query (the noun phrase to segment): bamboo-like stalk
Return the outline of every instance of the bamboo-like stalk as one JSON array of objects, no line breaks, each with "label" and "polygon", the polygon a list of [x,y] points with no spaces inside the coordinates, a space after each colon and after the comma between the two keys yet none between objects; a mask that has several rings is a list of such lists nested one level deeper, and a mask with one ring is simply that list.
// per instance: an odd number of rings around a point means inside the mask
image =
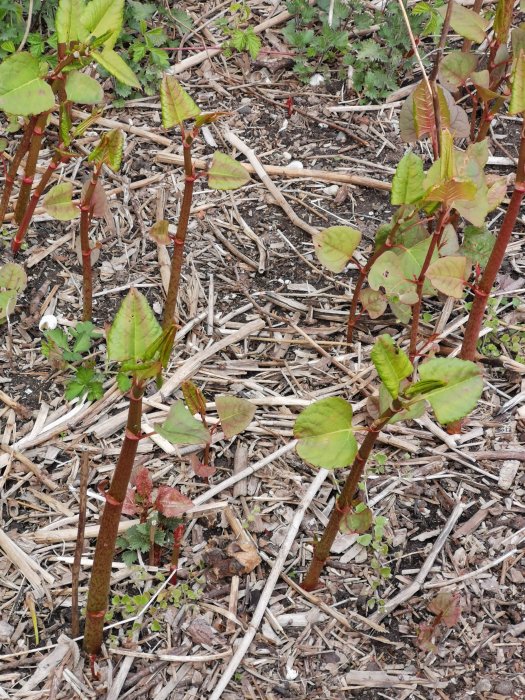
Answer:
[{"label": "bamboo-like stalk", "polygon": [[331,547],[340,528],[342,520],[351,508],[367,462],[377,439],[382,429],[394,415],[403,409],[401,402],[396,398],[390,407],[372,423],[363,442],[360,447],[352,465],[351,469],[341,493],[337,500],[321,539],[314,546],[313,557],[308,570],[301,586],[304,590],[309,591],[315,590],[319,584],[319,578],[329,556]]},{"label": "bamboo-like stalk", "polygon": [[93,657],[99,652],[102,644],[104,620],[108,602],[111,572],[123,502],[125,498],[133,467],[139,441],[141,437],[141,418],[144,383],[134,380],[129,397],[128,415],[124,441],[109,489],[106,494],[106,501],[100,522],[100,530],[97,541],[88,593],[86,624],[84,636],[84,650]]},{"label": "bamboo-like stalk", "polygon": [[5,178],[4,188],[2,193],[2,197],[0,203],[0,225],[3,221],[8,209],[10,197],[12,192],[19,167],[30,146],[34,128],[37,122],[37,117],[35,114],[29,121],[25,127],[23,135],[16,150]]},{"label": "bamboo-like stalk", "polygon": [[89,452],[82,454],[80,473],[79,500],[78,533],[75,548],[74,559],[72,569],[71,625],[72,633],[72,637],[78,637],[80,633],[80,627],[78,597],[79,578],[81,567],[81,561],[84,543],[85,526],[86,518],[87,494],[89,471]]},{"label": "bamboo-like stalk", "polygon": [[71,156],[59,153],[64,146],[61,142],[58,147],[57,151],[50,162],[46,170],[43,174],[34,191],[25,210],[17,232],[11,243],[12,252],[16,254],[19,250],[31,221],[39,200],[48,184],[51,177],[60,164],[68,161]]},{"label": "bamboo-like stalk", "polygon": [[93,289],[91,256],[92,250],[89,239],[89,228],[91,223],[93,210],[93,198],[100,174],[101,167],[95,167],[81,203],[80,234],[83,278],[83,321],[88,321],[92,320],[92,287]]},{"label": "bamboo-like stalk", "polygon": [[14,218],[17,223],[21,222],[28,205],[32,188],[46,123],[50,112],[45,112],[39,115],[36,123],[33,129],[33,134],[31,138],[26,162],[24,172],[24,176],[21,183],[14,214]]},{"label": "bamboo-like stalk", "polygon": [[193,194],[194,184],[196,178],[191,155],[191,149],[193,137],[189,136],[183,138],[184,169],[185,177],[185,185],[176,234],[173,238],[174,249],[171,263],[170,278],[163,316],[163,329],[168,328],[174,321],[176,310],[185,242],[190,214]]},{"label": "bamboo-like stalk", "polygon": [[510,241],[514,227],[520,212],[521,204],[525,195],[525,120],[522,127],[519,156],[514,189],[489,260],[481,277],[474,289],[474,299],[465,330],[460,356],[463,360],[475,360],[477,343],[483,325],[484,315],[489,296],[504,259],[507,247]]}]

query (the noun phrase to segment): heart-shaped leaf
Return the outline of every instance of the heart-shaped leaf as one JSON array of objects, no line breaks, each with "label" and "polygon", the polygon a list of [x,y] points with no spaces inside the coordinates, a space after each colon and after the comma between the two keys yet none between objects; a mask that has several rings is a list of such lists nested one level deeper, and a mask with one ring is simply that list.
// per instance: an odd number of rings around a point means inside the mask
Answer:
[{"label": "heart-shaped leaf", "polygon": [[38,114],[52,109],[55,103],[55,98],[51,88],[40,76],[40,64],[37,58],[26,52],[12,54],[0,64],[0,109],[9,114],[24,116]]},{"label": "heart-shaped leaf", "polygon": [[[449,0],[453,5],[450,21],[451,26],[459,35],[476,43],[482,43],[485,39],[489,23],[485,18],[478,13],[464,7],[453,0]],[[447,9],[447,4],[435,9],[444,19]]]},{"label": "heart-shaped leaf", "polygon": [[195,475],[201,478],[208,478],[216,473],[217,469],[213,466],[202,463],[196,454],[190,454],[190,464],[193,470]]},{"label": "heart-shaped leaf", "polygon": [[407,279],[402,268],[402,261],[401,256],[397,255],[394,251],[390,250],[382,254],[371,267],[368,277],[369,284],[372,289],[377,290],[382,286],[385,290],[388,297],[395,297],[397,301],[408,304],[413,304],[417,302],[418,296],[413,282]]},{"label": "heart-shaped leaf", "polygon": [[373,512],[363,503],[358,502],[353,507],[351,511],[342,518],[339,529],[343,534],[362,534],[367,532],[371,527],[373,523]]},{"label": "heart-shaped leaf", "polygon": [[79,71],[74,70],[67,74],[65,87],[67,99],[72,102],[80,104],[96,104],[103,101],[103,90],[101,85],[93,78]]},{"label": "heart-shaped leaf", "polygon": [[436,358],[422,364],[419,368],[419,375],[422,380],[435,380],[442,383],[440,387],[421,394],[430,404],[439,422],[443,424],[447,424],[461,419],[476,407],[483,390],[483,381],[480,369],[472,362],[454,358]]},{"label": "heart-shaped leaf", "polygon": [[294,435],[298,440],[297,449],[299,456],[311,465],[331,469],[347,466],[353,462],[358,449],[352,425],[352,408],[350,404],[340,397],[334,397],[319,400],[302,411],[295,422]]},{"label": "heart-shaped leaf", "polygon": [[164,74],[161,84],[160,94],[162,117],[162,123],[165,129],[169,129],[175,126],[180,125],[186,120],[193,119],[200,115],[200,109],[188,94],[182,87],[176,78],[172,75]]},{"label": "heart-shaped leaf", "polygon": [[467,258],[462,256],[445,256],[431,263],[427,271],[427,276],[437,290],[449,296],[457,299],[461,299],[463,295],[463,291],[468,277],[468,269]]},{"label": "heart-shaped leaf", "polygon": [[362,306],[368,313],[371,319],[379,318],[385,312],[387,305],[387,297],[379,291],[374,290],[370,288],[365,288],[360,295],[360,301]]},{"label": "heart-shaped leaf", "polygon": [[222,428],[226,438],[230,438],[244,430],[252,420],[256,411],[256,407],[247,400],[232,396],[224,395],[216,396],[216,406]]},{"label": "heart-shaped leaf", "polygon": [[16,263],[7,263],[0,267],[0,288],[4,290],[12,291],[19,293],[24,290],[27,285],[27,276],[22,266]]},{"label": "heart-shaped leaf", "polygon": [[110,361],[124,362],[129,360],[136,361],[143,360],[146,352],[154,341],[162,335],[162,330],[145,297],[132,287],[123,301],[107,334],[107,356]]},{"label": "heart-shaped leaf", "polygon": [[401,381],[410,375],[413,371],[413,366],[406,354],[401,349],[397,348],[391,336],[386,333],[377,339],[371,351],[371,358],[380,378],[383,382],[393,398],[397,398],[399,394],[399,386]]},{"label": "heart-shaped leaf", "polygon": [[473,54],[459,51],[452,51],[444,57],[440,65],[439,74],[440,81],[445,88],[452,90],[464,84],[475,69],[477,65],[477,56]]},{"label": "heart-shaped leaf", "polygon": [[250,176],[247,170],[237,161],[231,157],[217,150],[214,154],[212,164],[208,172],[208,183],[210,188],[218,190],[234,190],[241,187],[250,181]]},{"label": "heart-shaped leaf", "polygon": [[321,231],[313,236],[313,240],[316,254],[320,262],[326,267],[333,272],[341,272],[352,257],[354,252],[359,244],[361,239],[361,233],[356,229],[346,226],[332,226]]},{"label": "heart-shaped leaf", "polygon": [[53,187],[45,196],[42,203],[45,210],[49,215],[58,220],[63,221],[67,221],[80,217],[80,212],[79,207],[73,203],[72,199],[73,189],[72,183],[68,182],[63,182]]},{"label": "heart-shaped leaf", "polygon": [[170,410],[166,419],[163,424],[155,424],[155,429],[157,433],[173,444],[187,444],[191,445],[198,444],[207,444],[211,439],[209,432],[202,423],[201,421],[194,418],[186,407],[183,401],[180,400],[171,406]]}]

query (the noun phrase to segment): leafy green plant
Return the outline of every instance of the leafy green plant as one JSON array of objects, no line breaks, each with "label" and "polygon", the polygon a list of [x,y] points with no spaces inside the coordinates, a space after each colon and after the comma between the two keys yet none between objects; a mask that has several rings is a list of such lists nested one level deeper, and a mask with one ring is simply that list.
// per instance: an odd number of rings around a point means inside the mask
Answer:
[{"label": "leafy green plant", "polygon": [[[288,11],[295,16],[286,26],[283,35],[288,44],[295,49],[294,70],[300,79],[307,82],[315,71],[327,74],[330,68],[335,69],[340,77],[344,76],[344,66],[350,67],[352,87],[361,98],[369,101],[383,98],[398,87],[400,76],[405,77],[414,63],[414,56],[399,7],[397,2],[386,3],[385,7],[377,11],[361,0],[335,0],[330,24],[330,0],[319,0],[312,6],[305,0],[291,0],[287,5]],[[418,11],[411,16],[412,29],[417,35],[428,30],[427,16],[432,16],[433,8],[422,7],[427,3],[420,3]],[[348,28],[350,19],[355,30],[370,30],[370,36],[359,40]]]},{"label": "leafy green plant", "polygon": [[[56,45],[42,54],[43,62],[29,50],[11,54],[0,65],[0,108],[9,118],[22,123],[22,133],[6,174],[0,205],[0,221],[4,221],[19,169],[25,157],[25,162],[14,209],[14,216],[18,229],[11,245],[15,254],[20,248],[38,203],[57,168],[76,155],[73,151],[74,141],[93,122],[94,116],[72,126],[72,105],[99,105],[103,100],[103,92],[99,83],[83,70],[95,63],[123,82],[139,89],[140,85],[133,72],[114,48],[123,24],[124,0],[110,3],[95,0],[85,3],[81,0],[59,0],[54,21],[56,32]],[[34,186],[36,168],[42,146],[48,134],[49,116],[58,111],[58,144],[52,157],[38,184]],[[69,218],[75,215],[70,206],[58,207],[58,217]]]},{"label": "leafy green plant", "polygon": [[241,52],[247,51],[252,59],[256,59],[261,49],[262,43],[260,38],[254,31],[253,27],[248,23],[251,15],[251,10],[247,3],[243,1],[241,2],[234,2],[230,5],[228,14],[218,19],[216,24],[227,38],[222,44],[225,56],[230,56],[234,51]]},{"label": "leafy green plant", "polygon": [[15,263],[8,263],[0,267],[0,325],[9,320],[10,315],[13,311],[16,305],[18,295],[24,290],[27,285],[27,277],[23,267]]},{"label": "leafy green plant", "polygon": [[[302,584],[307,591],[318,587],[320,574],[329,555],[332,544],[340,529],[360,531],[363,518],[369,527],[372,520],[356,501],[358,489],[366,466],[381,430],[389,423],[422,415],[427,404],[431,406],[437,420],[445,425],[463,418],[475,407],[483,389],[481,372],[474,363],[457,359],[431,359],[418,366],[418,377],[414,377],[414,367],[403,350],[396,347],[391,336],[385,335],[379,337],[372,351],[371,357],[381,381],[379,396],[380,407],[378,416],[367,429],[363,442],[358,446],[352,421],[352,408],[343,398],[335,397],[321,400],[307,407],[296,420],[294,434],[298,441],[296,450],[300,457],[313,466],[331,469],[352,466],[320,540],[315,542],[312,561]],[[357,521],[351,519],[356,515],[360,516]]]}]

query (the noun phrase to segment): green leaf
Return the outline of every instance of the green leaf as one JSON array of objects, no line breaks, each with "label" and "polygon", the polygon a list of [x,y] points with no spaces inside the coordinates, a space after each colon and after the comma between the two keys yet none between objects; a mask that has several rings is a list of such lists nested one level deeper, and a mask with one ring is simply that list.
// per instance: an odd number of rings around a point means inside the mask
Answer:
[{"label": "green leaf", "polygon": [[444,229],[439,247],[439,252],[440,256],[455,255],[459,250],[459,243],[456,231],[452,224],[447,224]]},{"label": "green leaf", "polygon": [[386,333],[377,339],[371,352],[371,358],[380,378],[390,393],[393,398],[397,398],[399,394],[399,386],[401,381],[410,375],[413,371],[413,366],[406,354],[400,349],[397,348],[391,336]]},{"label": "green leaf", "polygon": [[164,74],[161,84],[160,92],[160,96],[162,116],[162,123],[165,129],[169,129],[175,126],[180,125],[186,120],[193,119],[197,117],[200,113],[200,109],[188,94],[182,87],[176,78],[172,75]]},{"label": "green leaf", "polygon": [[109,32],[109,37],[104,41],[104,46],[111,49],[114,45],[122,29],[124,9],[124,0],[92,0],[86,5],[81,17],[81,23],[88,31],[92,37],[100,37]]},{"label": "green leaf", "polygon": [[437,358],[422,364],[419,368],[419,375],[422,380],[435,380],[443,382],[443,386],[424,394],[424,398],[428,401],[433,409],[438,421],[444,425],[461,419],[476,407],[483,390],[483,381],[481,371],[474,363],[456,358]]},{"label": "green leaf", "polygon": [[380,256],[372,266],[368,276],[368,280],[371,288],[377,290],[382,286],[385,290],[388,297],[396,297],[396,300],[406,304],[413,304],[417,302],[418,298],[414,283],[408,280],[405,275],[402,266],[402,258],[390,249]]},{"label": "green leaf", "polygon": [[[432,237],[428,235],[425,239],[401,253],[400,258],[403,274],[406,279],[415,282],[419,278],[432,241]],[[429,281],[425,279],[423,285],[423,290],[424,294],[433,294],[435,291]],[[438,258],[438,253],[435,248],[430,259],[432,261]],[[416,288],[412,283],[412,291]],[[405,301],[404,296],[401,301]]]},{"label": "green leaf", "polygon": [[123,301],[107,334],[107,356],[110,361],[124,362],[130,360],[138,361],[142,360],[149,346],[162,334],[162,330],[145,297],[132,287]]},{"label": "green leaf", "polygon": [[99,64],[119,81],[123,84],[141,90],[141,85],[136,75],[126,62],[122,59],[120,55],[111,48],[105,47],[102,52],[92,50],[91,54],[95,61]]},{"label": "green leaf", "polygon": [[487,228],[483,227],[467,226],[464,231],[464,239],[460,249],[460,253],[466,256],[474,264],[478,264],[482,269],[486,266],[493,249],[496,239],[493,234],[489,232]]},{"label": "green leaf", "polygon": [[67,74],[65,87],[67,99],[72,102],[80,104],[96,104],[103,101],[103,90],[101,85],[93,78],[85,74],[78,71],[72,71]]},{"label": "green leaf", "polygon": [[261,49],[262,43],[260,37],[256,35],[252,27],[248,27],[245,31],[245,47],[253,61],[256,59]]},{"label": "green leaf", "polygon": [[[343,534],[362,534],[367,532],[371,527],[373,523],[373,514],[371,510],[361,502],[360,504],[344,516],[341,521],[339,529]],[[363,506],[363,508],[359,508],[359,506]]]},{"label": "green leaf", "polygon": [[59,0],[58,6],[55,18],[55,26],[58,43],[68,45],[73,42],[86,40],[88,34],[85,28],[80,21],[84,3],[80,0]]},{"label": "green leaf", "polygon": [[171,243],[171,239],[169,235],[169,222],[166,220],[159,220],[152,226],[149,232],[150,237],[159,245],[168,245]]},{"label": "green leaf", "polygon": [[171,406],[167,417],[163,424],[154,424],[156,432],[173,444],[206,444],[211,441],[211,436],[200,420],[195,419],[188,410],[181,399]]},{"label": "green leaf", "polygon": [[423,162],[421,158],[412,152],[407,152],[398,165],[392,182],[391,203],[395,205],[410,204],[415,202],[421,198],[424,192],[423,187],[424,174],[423,169]]},{"label": "green leaf", "polygon": [[[426,403],[423,399],[418,401],[408,404],[406,408],[396,414],[389,420],[389,424],[393,424],[399,422],[405,422],[419,418],[426,412]],[[384,413],[392,404],[392,398],[389,391],[384,384],[381,384],[379,390],[379,410],[380,414]],[[408,390],[404,390],[402,395],[407,396],[408,394]]]},{"label": "green leaf", "polygon": [[446,55],[441,62],[439,70],[439,79],[443,86],[449,90],[453,90],[464,84],[475,69],[477,65],[477,56],[473,54],[460,51],[453,51]]},{"label": "green leaf", "polygon": [[17,295],[14,290],[8,290],[0,292],[0,324],[4,323],[8,316],[13,312],[16,305],[16,301]]},{"label": "green leaf", "polygon": [[468,278],[468,266],[466,257],[458,256],[447,256],[439,259],[431,263],[427,271],[427,276],[437,290],[451,297],[458,299],[462,299],[464,287]]},{"label": "green leaf", "polygon": [[425,195],[425,199],[430,202],[441,202],[450,207],[460,201],[466,200],[467,201],[473,200],[477,192],[476,184],[470,181],[453,178],[437,185],[429,190]]},{"label": "green leaf", "polygon": [[362,306],[368,313],[371,319],[379,318],[385,312],[387,305],[387,298],[380,292],[367,287],[360,293],[360,301]]},{"label": "green leaf", "polygon": [[26,52],[21,52],[8,57],[0,65],[0,109],[9,114],[24,116],[38,114],[52,109],[55,103],[54,95],[51,88],[40,76],[40,65],[38,59]]},{"label": "green leaf", "polygon": [[332,226],[321,231],[313,236],[313,240],[316,254],[320,262],[326,267],[333,272],[341,272],[352,257],[354,252],[359,244],[361,239],[361,233],[356,229],[346,226]]},{"label": "green leaf", "polygon": [[514,64],[513,68],[511,81],[512,87],[509,109],[509,114],[517,114],[525,111],[525,50],[521,49],[519,55]]},{"label": "green leaf", "polygon": [[343,399],[338,397],[333,397],[318,401],[304,409],[296,420],[294,428],[294,436],[298,439],[297,452],[302,459],[314,466],[330,469],[347,466],[353,462],[358,449],[352,425],[352,406]]},{"label": "green leaf", "polygon": [[[400,134],[403,140],[410,142],[416,141],[427,135],[432,134],[435,130],[435,121],[432,96],[429,92],[424,82],[420,82],[413,92],[408,96],[402,107],[399,118]],[[449,130],[455,138],[468,138],[470,128],[468,116],[464,110],[456,104],[452,95],[441,86],[437,86],[437,90],[441,121],[441,127]]]},{"label": "green leaf", "polygon": [[216,397],[216,406],[223,432],[228,439],[241,432],[251,423],[256,411],[256,407],[245,399],[227,395],[220,395]]},{"label": "green leaf", "polygon": [[199,414],[202,416],[206,415],[206,400],[201,390],[192,382],[188,380],[183,382],[181,387],[183,394],[184,400],[192,415]]},{"label": "green leaf", "polygon": [[250,181],[250,176],[247,170],[237,161],[231,157],[217,150],[214,154],[212,164],[208,172],[208,183],[211,188],[217,190],[234,190],[241,187]]},{"label": "green leaf", "polygon": [[27,285],[27,276],[22,266],[16,263],[7,263],[0,268],[0,288],[4,290],[12,291],[19,293],[24,290]]},{"label": "green leaf", "polygon": [[122,157],[124,142],[124,134],[122,130],[118,129],[114,129],[104,134],[87,159],[91,162],[95,162],[99,164],[103,163],[107,165],[115,172],[120,168]]},{"label": "green leaf", "polygon": [[[459,35],[476,43],[482,43],[485,39],[489,23],[486,19],[477,13],[460,5],[452,0],[453,7],[450,22],[451,26]],[[444,19],[447,9],[447,4],[435,9]]]},{"label": "green leaf", "polygon": [[80,217],[80,212],[79,207],[74,204],[72,200],[73,190],[73,185],[69,182],[63,182],[53,187],[45,196],[42,203],[45,210],[49,215],[58,220],[63,221],[67,221]]}]

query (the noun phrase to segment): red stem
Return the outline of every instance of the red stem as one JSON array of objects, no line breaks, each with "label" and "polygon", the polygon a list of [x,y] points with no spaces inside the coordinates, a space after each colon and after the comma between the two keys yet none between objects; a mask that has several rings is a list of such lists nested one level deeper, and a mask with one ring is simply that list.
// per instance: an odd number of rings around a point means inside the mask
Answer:
[{"label": "red stem", "polygon": [[82,253],[83,287],[83,321],[88,321],[92,320],[92,271],[91,254],[92,250],[89,239],[89,228],[92,220],[93,204],[93,198],[99,177],[100,173],[100,168],[95,168],[81,203],[80,232],[81,249]]},{"label": "red stem", "polygon": [[179,559],[182,540],[184,532],[184,524],[179,524],[175,529],[173,535],[173,546],[171,559],[170,566],[170,581],[172,585],[176,584],[177,580],[176,573],[178,566]]},{"label": "red stem", "polygon": [[22,160],[29,148],[33,134],[34,129],[37,122],[37,116],[33,116],[25,126],[24,132],[6,175],[4,187],[0,204],[0,224],[3,222],[8,208],[10,196],[12,192],[17,172]]},{"label": "red stem", "polygon": [[100,522],[100,529],[97,541],[90,581],[88,595],[86,621],[84,637],[84,649],[90,655],[98,655],[102,643],[104,619],[107,608],[110,587],[111,571],[123,502],[125,498],[135,459],[138,443],[141,437],[141,419],[144,384],[134,380],[129,396],[130,400],[125,435],[120,454],[109,489],[106,494],[106,501]]},{"label": "red stem", "polygon": [[373,422],[355,458],[342,491],[331,514],[321,539],[314,546],[313,557],[306,575],[301,585],[304,590],[309,591],[315,590],[319,584],[319,578],[329,556],[331,547],[340,528],[341,521],[351,508],[354,499],[366,465],[376,441],[382,429],[394,415],[403,409],[401,402],[395,398],[391,407]]},{"label": "red stem", "polygon": [[519,214],[522,201],[525,195],[525,121],[522,126],[519,157],[514,188],[513,192],[493,249],[486,267],[479,281],[474,290],[475,296],[466,326],[460,357],[465,360],[474,360],[476,355],[476,349],[483,322],[485,309],[493,286],[504,259],[507,247],[510,241]]},{"label": "red stem", "polygon": [[170,279],[164,311],[163,322],[163,328],[166,329],[174,322],[175,317],[180,279],[183,260],[184,246],[190,214],[195,178],[191,154],[192,137],[183,138],[184,167],[185,177],[185,184],[179,219],[176,233],[173,240],[174,246],[173,254],[171,264]]},{"label": "red stem", "polygon": [[31,221],[39,200],[43,193],[52,175],[60,163],[64,163],[68,161],[70,157],[69,155],[61,155],[59,151],[65,146],[61,142],[56,153],[53,157],[37,185],[25,210],[16,235],[11,244],[12,251],[15,255],[19,250]]},{"label": "red stem", "polygon": [[373,265],[380,256],[389,246],[383,244],[377,249],[367,262],[365,267],[360,268],[353,294],[347,324],[347,343],[351,343],[353,339],[353,334],[357,320],[357,309],[360,298],[360,295],[364,282],[368,275]]},{"label": "red stem", "polygon": [[21,184],[15,209],[14,218],[17,223],[21,222],[27,207],[30,197],[44,132],[49,112],[45,112],[39,115],[30,141],[29,149],[24,171],[24,176]]}]

